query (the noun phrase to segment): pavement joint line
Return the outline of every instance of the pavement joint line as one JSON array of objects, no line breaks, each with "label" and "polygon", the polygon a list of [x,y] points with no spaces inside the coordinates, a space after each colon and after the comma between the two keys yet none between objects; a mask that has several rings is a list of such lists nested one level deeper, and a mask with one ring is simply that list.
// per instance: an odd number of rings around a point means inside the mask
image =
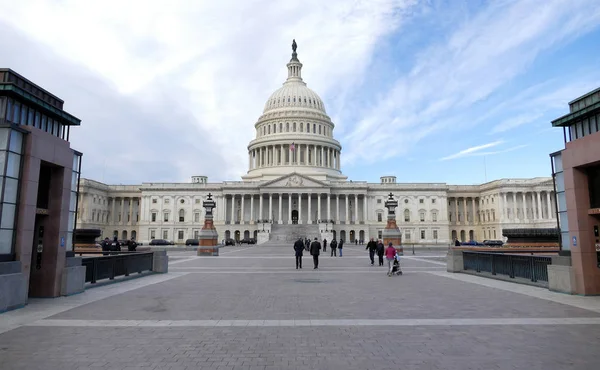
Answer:
[{"label": "pavement joint line", "polygon": [[586,296],[572,295],[550,291],[546,288],[538,287],[493,279],[485,277],[467,274],[445,272],[443,271],[421,271],[429,274],[483,286],[521,294],[528,296],[575,307],[594,312],[600,313],[600,296]]},{"label": "pavement joint line", "polygon": [[173,272],[168,274],[157,274],[147,276],[142,279],[137,279],[115,283],[87,290],[80,294],[66,297],[60,297],[49,300],[47,299],[29,299],[29,304],[21,309],[11,311],[0,314],[0,334],[16,329],[29,323],[44,319],[51,316],[94,302],[117,295],[155,284],[161,283],[184,276],[188,275],[188,272]]},{"label": "pavement joint line", "polygon": [[447,266],[447,262],[431,261],[427,260],[410,256],[405,256],[400,258],[403,259],[414,260],[418,260],[418,261],[427,263],[445,266]]},{"label": "pavement joint line", "polygon": [[[223,265],[218,267],[202,266],[176,267],[171,268],[171,270],[221,270],[230,269],[234,268],[238,270],[263,271],[275,271],[279,270],[284,271],[288,271],[295,268],[291,267],[253,267],[227,266]],[[332,266],[327,266],[327,270],[360,270],[371,271],[376,270],[380,272],[387,271],[387,266],[384,266],[384,268],[377,267],[361,266],[345,267],[341,266],[336,267]],[[445,269],[445,267],[423,266],[402,266],[402,270],[419,269]],[[309,267],[307,263],[307,268]]]},{"label": "pavement joint line", "polygon": [[230,251],[226,251],[222,253],[219,253],[224,255],[238,252],[251,249],[257,247],[253,246],[251,247],[250,247],[239,249],[234,250]]},{"label": "pavement joint line", "polygon": [[465,318],[425,319],[299,319],[277,320],[242,320],[238,319],[230,320],[225,319],[217,320],[88,320],[66,319],[48,319],[36,321],[23,325],[33,327],[158,327],[169,328],[192,327],[287,327],[306,326],[316,327],[333,326],[348,326],[352,327],[363,326],[385,326],[389,327],[418,326],[509,326],[532,325],[600,325],[600,317],[568,317],[566,318],[477,318],[473,319]]},{"label": "pavement joint line", "polygon": [[[292,269],[289,271],[186,271],[186,273],[191,274],[284,274],[288,275],[295,274],[302,274],[306,275],[312,272],[304,272],[307,271],[311,271],[315,274],[376,274],[387,275],[387,270],[371,271],[329,271],[319,268],[319,271],[314,271],[312,267],[308,267],[303,269],[303,271]],[[434,273],[431,271],[406,271],[402,270],[404,271],[403,275],[417,273]]]}]

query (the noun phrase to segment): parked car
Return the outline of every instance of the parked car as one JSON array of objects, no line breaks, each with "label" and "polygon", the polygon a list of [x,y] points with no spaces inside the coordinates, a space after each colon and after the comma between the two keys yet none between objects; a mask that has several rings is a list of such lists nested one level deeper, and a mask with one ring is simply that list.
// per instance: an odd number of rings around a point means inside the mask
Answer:
[{"label": "parked car", "polygon": [[500,247],[504,244],[502,240],[484,240],[483,243],[484,245],[494,247]]},{"label": "parked car", "polygon": [[240,241],[241,244],[256,244],[256,239],[252,238],[245,238]]},{"label": "parked car", "polygon": [[199,240],[197,239],[188,239],[185,241],[185,245],[188,246],[198,246],[199,244]]},{"label": "parked car", "polygon": [[483,246],[484,244],[480,242],[478,242],[474,240],[471,240],[467,242],[461,242],[461,245],[464,246]]},{"label": "parked car", "polygon": [[149,244],[150,245],[171,245],[172,243],[166,240],[162,239],[152,239]]},{"label": "parked car", "polygon": [[233,239],[230,238],[225,240],[225,245],[227,246],[232,245],[230,246],[234,246],[236,243],[234,239]]}]

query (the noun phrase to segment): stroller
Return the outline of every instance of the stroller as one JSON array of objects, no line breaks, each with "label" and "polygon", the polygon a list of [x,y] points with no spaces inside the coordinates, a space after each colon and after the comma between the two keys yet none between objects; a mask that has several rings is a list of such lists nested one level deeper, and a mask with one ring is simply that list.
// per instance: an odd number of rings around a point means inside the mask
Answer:
[{"label": "stroller", "polygon": [[395,259],[394,257],[393,265],[391,273],[391,275],[402,275],[402,271],[400,267],[399,260],[400,259],[399,255],[396,255]]}]

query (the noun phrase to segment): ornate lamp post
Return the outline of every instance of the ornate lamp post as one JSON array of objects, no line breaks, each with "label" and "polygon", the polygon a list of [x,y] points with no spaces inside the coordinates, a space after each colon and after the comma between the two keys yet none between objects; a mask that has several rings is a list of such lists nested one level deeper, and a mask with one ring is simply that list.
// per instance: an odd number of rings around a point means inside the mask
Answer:
[{"label": "ornate lamp post", "polygon": [[213,223],[213,209],[216,208],[216,203],[212,198],[212,194],[209,193],[205,202],[204,200],[203,205],[206,211],[204,225],[200,231],[199,236],[199,247],[197,251],[198,256],[219,256],[218,235]]},{"label": "ornate lamp post", "polygon": [[398,201],[394,199],[393,193],[390,193],[388,199],[385,203],[385,207],[388,209],[387,224],[382,233],[383,242],[386,247],[390,241],[397,249],[402,250],[401,243],[401,232],[398,227],[396,221],[396,217],[395,210],[398,205]]}]

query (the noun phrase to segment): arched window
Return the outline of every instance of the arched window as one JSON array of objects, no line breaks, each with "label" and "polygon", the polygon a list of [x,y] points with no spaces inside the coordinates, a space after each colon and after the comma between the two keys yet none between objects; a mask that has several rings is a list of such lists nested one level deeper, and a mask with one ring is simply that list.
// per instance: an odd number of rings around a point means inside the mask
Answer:
[{"label": "arched window", "polygon": [[307,123],[306,128],[306,132],[309,133],[310,133],[310,123]]},{"label": "arched window", "polygon": [[280,133],[283,132],[283,127],[281,121],[279,124],[279,131]]},{"label": "arched window", "polygon": [[272,133],[271,132],[271,127],[269,124],[268,129],[268,134]]},{"label": "arched window", "polygon": [[184,222],[185,220],[185,213],[184,209],[180,209],[179,214],[179,222]]},{"label": "arched window", "polygon": [[313,133],[316,133],[316,124],[313,124]]},{"label": "arched window", "polygon": [[303,123],[301,122],[299,127],[299,131],[302,132],[303,132]]},{"label": "arched window", "polygon": [[286,125],[286,132],[289,132],[290,127],[289,126],[289,122],[287,122]]},{"label": "arched window", "polygon": [[410,211],[409,209],[405,209],[404,212],[404,218],[405,222],[410,222]]},{"label": "arched window", "polygon": [[319,125],[318,128],[318,133],[321,134],[321,125]]},{"label": "arched window", "polygon": [[294,122],[293,125],[293,132],[296,132],[296,122]]},{"label": "arched window", "polygon": [[273,127],[273,133],[276,133],[276,125],[274,122]]}]

